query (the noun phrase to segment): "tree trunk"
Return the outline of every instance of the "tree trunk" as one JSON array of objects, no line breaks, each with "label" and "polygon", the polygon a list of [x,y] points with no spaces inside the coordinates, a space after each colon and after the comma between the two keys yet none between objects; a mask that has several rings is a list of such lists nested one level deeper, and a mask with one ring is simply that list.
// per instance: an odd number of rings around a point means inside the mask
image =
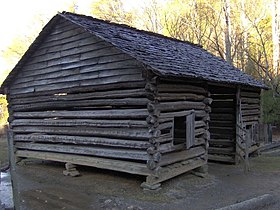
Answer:
[{"label": "tree trunk", "polygon": [[226,61],[231,64],[232,64],[231,51],[231,43],[230,38],[231,26],[230,9],[230,0],[224,0],[224,7],[225,21],[225,27],[224,31],[225,37],[225,53]]},{"label": "tree trunk", "polygon": [[272,19],[273,17],[272,24],[272,30],[273,48],[273,68],[275,75],[278,75],[279,71],[280,52],[280,0],[274,0],[273,3],[273,14]]}]

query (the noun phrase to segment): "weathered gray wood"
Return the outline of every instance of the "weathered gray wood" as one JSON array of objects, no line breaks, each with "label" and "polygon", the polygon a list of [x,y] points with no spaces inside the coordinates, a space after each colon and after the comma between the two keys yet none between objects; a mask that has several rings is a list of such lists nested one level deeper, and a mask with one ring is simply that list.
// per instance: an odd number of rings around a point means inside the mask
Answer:
[{"label": "weathered gray wood", "polygon": [[213,103],[211,105],[212,108],[231,108],[233,107],[235,103],[231,101],[213,101]]},{"label": "weathered gray wood", "polygon": [[129,149],[115,149],[101,148],[85,146],[69,145],[48,144],[32,143],[27,143],[17,142],[15,145],[16,149],[20,149],[38,151],[57,152],[61,153],[76,154],[89,155],[102,157],[111,158],[120,158],[124,159],[141,160],[147,160],[148,156],[148,155],[146,151],[135,150]]},{"label": "weathered gray wood", "polygon": [[179,152],[174,152],[162,155],[161,161],[159,163],[160,167],[161,166],[169,165],[180,161],[191,159],[195,157],[197,157],[204,154],[205,153],[205,149],[204,148],[200,146],[201,147],[195,147],[188,150],[184,150]]},{"label": "weathered gray wood", "polygon": [[181,100],[196,101],[204,101],[202,100],[206,97],[203,95],[196,94],[190,93],[160,93],[154,98],[160,101],[177,101]]},{"label": "weathered gray wood", "polygon": [[144,121],[138,120],[104,120],[78,119],[74,119],[76,120],[70,119],[49,119],[45,120],[39,119],[15,119],[11,124],[13,127],[18,126],[60,126],[64,127],[69,126],[73,126],[77,127],[82,126],[96,127],[111,128],[111,127],[116,128],[146,128],[148,124]]},{"label": "weathered gray wood", "polygon": [[149,115],[146,109],[108,109],[110,110],[106,110],[84,111],[54,111],[46,112],[48,111],[36,112],[14,112],[14,117],[17,118],[52,118],[56,117],[67,118],[71,118],[78,119],[76,118],[91,119],[91,118],[98,119],[127,119],[125,118],[134,119],[138,119],[145,118]]},{"label": "weathered gray wood", "polygon": [[207,124],[203,121],[195,121],[195,128],[199,128],[207,126],[205,125]]},{"label": "weathered gray wood", "polygon": [[[110,47],[112,46],[105,42],[95,42],[95,44],[93,40],[93,44],[91,44],[80,46],[76,45],[78,46],[73,45],[73,48],[69,49],[61,49],[60,51],[54,52],[49,52],[46,54],[41,55],[39,56],[33,57],[29,60],[28,65],[43,62],[52,62],[55,60],[62,60],[66,58],[67,56],[80,55],[83,53],[86,53],[101,49],[108,48],[112,48]],[[76,57],[77,56],[73,57],[76,58]]]},{"label": "weathered gray wood", "polygon": [[193,159],[188,161],[184,161],[181,163],[176,163],[167,167],[165,167],[161,168],[157,173],[159,174],[157,176],[153,175],[148,176],[146,179],[146,183],[152,185],[162,182],[169,179],[177,176],[191,170],[202,166],[208,163],[207,162],[207,161],[197,158],[198,159]]},{"label": "weathered gray wood", "polygon": [[165,84],[163,83],[158,85],[158,89],[159,93],[165,93],[163,92],[170,93],[178,93],[182,92],[189,93],[197,93],[206,94],[207,91],[203,88],[198,86],[190,85],[181,84],[177,83],[171,84]]},{"label": "weathered gray wood", "polygon": [[34,58],[44,55],[47,53],[53,53],[61,51],[59,50],[63,51],[79,47],[81,48],[82,47],[90,45],[99,44],[103,42],[105,47],[105,45],[104,41],[100,39],[96,39],[96,38],[86,33],[81,35],[80,39],[72,41],[68,43],[64,43],[53,46],[47,46],[43,44],[31,57]]},{"label": "weathered gray wood", "polygon": [[189,109],[204,110],[205,108],[205,104],[203,102],[199,102],[181,101],[177,101],[175,102],[163,102],[159,103],[158,108],[161,111],[165,111],[163,112],[170,111],[179,111],[185,109]]},{"label": "weathered gray wood", "polygon": [[214,113],[210,113],[210,116],[211,120],[215,120],[226,121],[234,121],[235,117],[233,114],[224,114]]},{"label": "weathered gray wood", "polygon": [[126,89],[131,88],[131,89],[140,88],[144,88],[145,84],[145,80],[140,80],[142,81],[127,82],[129,81],[123,82],[113,83],[94,85],[94,84],[86,86],[78,87],[63,88],[56,90],[48,90],[41,92],[37,92],[25,93],[17,94],[9,93],[10,95],[9,94],[10,99],[18,99],[20,100],[27,97],[47,96],[51,96],[59,94],[63,94],[82,93],[86,93],[100,91],[120,90],[126,88]]},{"label": "weathered gray wood", "polygon": [[192,113],[191,114],[186,116],[186,148],[188,149],[194,145],[195,137],[195,116],[194,112]]},{"label": "weathered gray wood", "polygon": [[147,105],[148,101],[148,99],[144,98],[125,98],[123,99],[107,99],[91,100],[73,101],[69,101],[66,103],[63,101],[56,101],[48,102],[36,103],[20,105],[14,105],[13,107],[15,111],[30,111],[45,110],[73,108],[76,107],[80,108],[83,107],[88,107],[119,106],[143,106]]},{"label": "weathered gray wood", "polygon": [[56,135],[36,134],[31,134],[27,135],[15,135],[14,139],[16,143],[17,142],[34,142],[55,143],[63,143],[67,144],[86,145],[99,145],[103,146],[120,147],[139,149],[147,149],[150,145],[151,144],[147,141],[140,141],[121,139],[108,138],[96,137],[76,136],[68,135]]},{"label": "weathered gray wood", "polygon": [[256,115],[260,116],[261,113],[259,109],[251,109],[249,110],[242,110],[242,116]]},{"label": "weathered gray wood", "polygon": [[234,113],[235,112],[234,107],[226,108],[220,107],[216,107],[218,108],[212,108],[212,112],[215,113]]},{"label": "weathered gray wood", "polygon": [[235,161],[234,156],[225,155],[221,155],[209,154],[208,157],[208,159],[212,161],[216,161],[230,163],[235,163]]},{"label": "weathered gray wood", "polygon": [[102,128],[90,127],[92,128],[84,127],[67,127],[41,126],[18,126],[13,128],[14,133],[42,133],[64,135],[74,135],[89,136],[106,137],[119,138],[140,139],[146,140],[150,138],[154,136],[148,132],[148,129],[144,128],[129,128],[131,129],[123,128]]},{"label": "weathered gray wood", "polygon": [[[88,37],[92,37],[93,36],[89,33],[84,31],[84,30],[79,29],[75,29],[71,31],[66,35],[64,33],[59,35],[61,36],[59,37],[58,38],[55,34],[54,36],[49,38],[47,36],[46,38],[43,47],[41,44],[40,49],[43,48],[49,47],[56,46],[67,43],[70,43],[74,41],[78,40],[82,38]],[[55,41],[53,37],[55,37],[56,40]],[[69,34],[70,32],[70,36],[68,36]]]},{"label": "weathered gray wood", "polygon": [[78,80],[70,82],[66,82],[51,84],[34,86],[25,88],[11,89],[10,93],[13,94],[17,94],[30,93],[43,91],[60,90],[71,88],[76,88],[89,86],[96,85],[104,85],[117,83],[128,82],[132,82],[143,81],[141,73],[137,74],[132,74],[111,76],[100,78],[93,79],[83,80],[82,81]]},{"label": "weathered gray wood", "polygon": [[249,98],[241,97],[241,103],[255,104],[259,104],[260,103],[260,99],[253,98]]},{"label": "weathered gray wood", "polygon": [[125,89],[118,90],[98,91],[94,91],[87,93],[69,94],[65,93],[55,94],[51,94],[48,96],[25,97],[21,98],[16,98],[9,101],[9,104],[15,105],[26,104],[41,102],[57,101],[61,101],[65,102],[68,101],[85,100],[90,99],[94,100],[95,99],[105,99],[126,98],[140,98],[146,95],[146,92],[142,89],[138,88],[136,89],[132,88],[127,90]]},{"label": "weathered gray wood", "polygon": [[123,68],[125,69],[112,67],[112,69],[105,69],[93,71],[89,73],[84,74],[81,69],[78,69],[78,72],[69,72],[68,76],[60,77],[55,77],[58,75],[56,75],[52,78],[51,79],[47,79],[43,77],[39,80],[31,80],[28,82],[26,82],[18,84],[14,84],[12,88],[10,89],[24,88],[32,86],[37,86],[45,84],[54,84],[66,82],[71,82],[81,80],[87,80],[92,79],[92,80],[101,78],[106,77],[110,77],[118,75],[134,75],[141,74],[141,69],[132,67],[131,70],[128,65],[127,67],[129,68]]},{"label": "weathered gray wood", "polygon": [[14,135],[12,130],[8,128],[7,132],[8,148],[9,162],[11,177],[12,188],[13,196],[14,208],[17,210],[19,209],[19,205],[20,203],[19,198],[19,194],[18,181],[16,169],[16,161],[15,152],[16,152],[14,144]]},{"label": "weathered gray wood", "polygon": [[246,92],[242,90],[241,89],[240,95],[241,97],[254,98],[260,98],[260,92]]},{"label": "weathered gray wood", "polygon": [[225,146],[229,147],[230,146],[235,147],[235,142],[233,140],[229,139],[210,139],[209,141],[209,145],[211,146],[215,145],[220,146]]},{"label": "weathered gray wood", "polygon": [[[91,67],[107,64],[107,68],[101,70],[111,70],[108,68],[108,64],[112,64],[112,65],[116,62],[123,62],[127,61],[128,63],[132,60],[123,54],[118,53],[113,54],[112,51],[109,55],[101,57],[93,58],[85,60],[80,60],[73,63],[73,59],[71,63],[55,65],[56,66],[51,66],[48,64],[44,64],[48,66],[46,67],[42,66],[42,68],[39,66],[32,66],[30,70],[26,68],[19,74],[19,78],[17,78],[14,84],[18,84],[27,82],[35,80],[49,79],[74,75],[81,73],[96,72],[101,71]],[[120,69],[126,69],[129,71],[130,66],[124,66]]]},{"label": "weathered gray wood", "polygon": [[209,154],[214,154],[219,155],[217,154],[228,155],[233,155],[234,157],[235,152],[235,148],[233,147],[211,147],[211,145],[208,149]]},{"label": "weathered gray wood", "polygon": [[251,105],[247,104],[242,104],[242,110],[247,110],[256,109],[260,109],[260,104],[255,104]]},{"label": "weathered gray wood", "polygon": [[71,154],[53,153],[55,152],[29,151],[20,150],[15,154],[19,157],[37,158],[38,159],[50,160],[64,162],[70,162],[74,164],[90,166],[99,168],[112,170],[124,172],[134,174],[146,175],[150,175],[152,173],[151,171],[147,169],[146,164],[136,163],[129,161],[117,160],[105,158],[101,158],[93,157],[78,155]]}]

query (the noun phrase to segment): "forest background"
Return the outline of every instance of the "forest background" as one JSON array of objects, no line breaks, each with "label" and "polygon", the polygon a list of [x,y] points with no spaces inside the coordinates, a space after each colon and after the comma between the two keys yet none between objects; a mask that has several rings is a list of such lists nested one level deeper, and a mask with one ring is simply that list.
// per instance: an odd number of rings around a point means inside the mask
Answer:
[{"label": "forest background", "polygon": [[[0,83],[2,83],[15,64],[16,64],[45,25],[56,12],[65,10],[67,11],[89,15],[98,18],[132,26],[139,29],[146,30],[161,34],[178,39],[191,42],[200,45],[211,53],[224,59],[224,60],[268,85],[271,89],[262,93],[262,121],[266,123],[271,123],[275,125],[280,125],[280,0],[73,0],[58,0],[53,2],[51,13],[46,6],[45,10],[37,10],[33,15],[28,30],[16,34],[6,46],[1,47],[0,56],[0,61],[6,65],[0,65]],[[7,103],[4,96],[0,96],[0,102],[1,110],[0,123],[5,125],[7,117]],[[41,0],[27,0],[25,4],[26,8],[31,8]],[[13,13],[14,17],[20,19],[21,16]],[[52,5],[51,1],[45,1]],[[36,7],[33,7],[33,11],[36,11]]]}]

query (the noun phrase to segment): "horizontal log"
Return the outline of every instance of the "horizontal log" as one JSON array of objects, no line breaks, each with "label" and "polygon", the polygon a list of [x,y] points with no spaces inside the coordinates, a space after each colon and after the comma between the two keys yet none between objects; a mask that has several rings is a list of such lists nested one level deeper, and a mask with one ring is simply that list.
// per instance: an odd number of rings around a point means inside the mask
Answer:
[{"label": "horizontal log", "polygon": [[200,135],[205,134],[206,130],[205,128],[197,128],[199,129],[195,129],[195,137],[199,136]]},{"label": "horizontal log", "polygon": [[11,126],[15,127],[16,126],[57,126],[64,127],[68,126],[72,127],[72,126],[76,127],[85,126],[94,127],[111,128],[143,128],[147,127],[147,123],[145,121],[133,120],[106,120],[76,119],[49,119],[45,120],[39,119],[15,119],[11,124]]},{"label": "horizontal log", "polygon": [[208,149],[209,154],[215,154],[230,155],[234,155],[235,153],[235,147],[211,147],[211,145]]},{"label": "horizontal log", "polygon": [[203,159],[199,158],[195,158],[187,161],[181,161],[184,163],[177,163],[170,165],[169,165],[166,167],[162,167],[158,172],[158,176],[152,175],[147,177],[146,182],[147,184],[152,185],[162,182],[169,179],[177,176],[184,173],[200,167],[207,164],[207,161]]},{"label": "horizontal log", "polygon": [[242,97],[253,98],[260,98],[260,92],[246,92],[241,90],[240,92],[240,96]]},{"label": "horizontal log", "polygon": [[222,133],[220,134],[224,133],[233,134],[235,133],[235,127],[222,127],[224,126],[218,127],[210,126],[209,130],[211,134],[212,133]]},{"label": "horizontal log", "polygon": [[248,105],[250,104],[241,104],[241,109],[244,110],[259,109],[260,109],[260,104]]},{"label": "horizontal log", "polygon": [[[67,34],[63,33],[59,38],[58,36],[50,37],[47,36],[45,40],[43,45],[39,46],[39,49],[52,47],[53,46],[57,46],[62,44],[71,43],[80,39],[86,38],[88,37],[92,37],[92,35],[87,32],[83,31],[85,30],[78,29],[76,28],[71,32]],[[55,37],[55,41],[54,39]]]},{"label": "horizontal log", "polygon": [[225,162],[228,163],[235,163],[235,156],[231,155],[230,156],[228,155],[219,155],[209,154],[208,156],[208,160],[211,161]]},{"label": "horizontal log", "polygon": [[199,128],[207,126],[205,125],[207,124],[203,121],[195,121],[195,128]]},{"label": "horizontal log", "polygon": [[201,110],[205,109],[206,106],[205,105],[203,102],[196,102],[182,101],[179,101],[175,102],[163,102],[159,103],[158,107],[157,107],[160,111],[164,112],[171,111],[178,111],[186,109],[192,109]]},{"label": "horizontal log", "polygon": [[64,109],[78,107],[78,108],[85,107],[94,107],[115,106],[133,106],[137,107],[142,106],[146,106],[149,101],[148,99],[144,98],[126,98],[122,99],[100,99],[92,100],[72,101],[67,101],[67,103],[64,102],[66,101],[59,101],[45,102],[28,104],[20,105],[13,105],[14,112],[15,111],[32,111],[43,110]]},{"label": "horizontal log", "polygon": [[229,108],[225,108],[219,107],[221,108],[215,107],[217,108],[212,108],[211,113],[225,113],[226,114],[231,113],[235,113],[235,108],[233,107]]},{"label": "horizontal log", "polygon": [[215,120],[228,121],[235,120],[235,116],[232,114],[224,114],[214,113],[210,113],[210,118],[211,120]]},{"label": "horizontal log", "polygon": [[258,115],[254,116],[242,116],[243,123],[244,122],[254,121],[259,122],[260,116]]},{"label": "horizontal log", "polygon": [[13,116],[16,118],[56,118],[54,117],[63,118],[72,118],[76,119],[80,118],[87,119],[126,119],[126,118],[131,119],[138,119],[145,118],[149,115],[146,109],[111,109],[110,110],[106,110],[84,111],[58,111],[26,112],[14,112]]},{"label": "horizontal log", "polygon": [[93,145],[104,146],[117,147],[121,147],[139,149],[147,149],[150,145],[151,144],[147,141],[137,141],[121,139],[106,138],[98,137],[73,136],[67,135],[56,135],[36,134],[31,134],[27,135],[15,135],[14,137],[14,141],[17,142],[32,142],[53,143],[65,144],[86,145]]},{"label": "horizontal log", "polygon": [[159,93],[155,98],[156,100],[163,101],[177,101],[181,100],[196,101],[204,101],[202,100],[206,98],[205,97],[204,95],[200,95],[191,93]]},{"label": "horizontal log", "polygon": [[159,93],[198,93],[205,94],[208,92],[203,88],[198,86],[192,85],[188,85],[176,83],[172,84],[160,84],[158,85],[158,89]]},{"label": "horizontal log", "polygon": [[18,142],[14,144],[16,148],[19,149],[38,151],[56,152],[61,153],[89,155],[102,157],[113,158],[129,159],[136,160],[142,160],[146,161],[148,158],[147,152],[146,151],[142,151],[129,149],[117,149],[99,148],[86,146],[66,145],[50,144],[30,143],[26,143]]},{"label": "horizontal log", "polygon": [[49,84],[33,86],[25,88],[20,88],[12,90],[11,88],[10,93],[14,95],[17,94],[32,93],[36,92],[51,91],[53,90],[58,91],[63,91],[63,89],[77,88],[95,85],[110,85],[115,83],[132,82],[138,82],[143,81],[142,76],[142,74],[138,73],[140,74],[132,74],[111,76],[100,78],[83,80],[79,80],[70,82],[64,82],[52,84]]},{"label": "horizontal log", "polygon": [[186,150],[179,152],[175,152],[162,155],[162,157],[159,163],[160,166],[170,165],[170,164],[185,160],[191,159],[202,155],[205,154],[206,151],[205,150],[203,147],[195,147],[188,150]]},{"label": "horizontal log", "polygon": [[173,142],[167,142],[169,143],[160,144],[159,149],[158,147],[158,151],[162,154],[176,151],[180,150],[185,149],[186,145],[185,147],[185,144],[174,145]]},{"label": "horizontal log", "polygon": [[259,104],[260,103],[260,99],[252,98],[245,98],[241,97],[241,103],[254,104]]},{"label": "horizontal log", "polygon": [[132,140],[141,139],[146,140],[154,136],[148,132],[148,129],[144,128],[129,128],[131,129],[123,128],[107,128],[85,127],[65,127],[43,126],[18,126],[13,128],[14,133],[44,133],[48,134],[69,135],[89,136],[96,137],[104,137],[132,139]]},{"label": "horizontal log", "polygon": [[73,27],[73,30],[72,30],[62,33],[50,36],[47,36],[45,40],[44,39],[44,44],[49,43],[51,43],[57,41],[62,41],[62,42],[66,39],[71,39],[71,37],[79,35],[79,34],[84,32],[84,30],[78,27]]},{"label": "horizontal log", "polygon": [[[19,73],[23,78],[33,77],[41,77],[51,75],[58,73],[69,72],[82,69],[84,70],[94,71],[94,69],[88,69],[94,66],[98,66],[98,64],[106,64],[111,63],[117,61],[132,60],[130,58],[118,50],[112,47],[104,47],[106,48],[95,50],[94,54],[91,52],[82,54],[84,57],[78,57],[77,55],[73,55],[72,58],[68,56],[63,59],[60,63],[56,60],[47,62],[47,61],[32,64],[24,66],[24,71]],[[36,71],[33,70],[36,69]]]},{"label": "horizontal log", "polygon": [[140,88],[144,88],[144,87],[146,83],[143,79],[142,81],[128,82],[129,81],[107,84],[102,84],[96,85],[94,84],[82,87],[76,87],[64,88],[57,90],[48,90],[41,92],[24,93],[18,94],[14,94],[10,93],[9,97],[11,98],[9,99],[22,99],[27,97],[48,96],[64,93],[62,94],[85,93],[86,93],[98,91],[107,91],[114,90],[127,89]]},{"label": "horizontal log", "polygon": [[250,110],[242,110],[241,112],[242,116],[259,115],[260,116],[261,115],[261,111],[258,109],[252,109]]},{"label": "horizontal log", "polygon": [[211,105],[212,108],[231,108],[235,107],[235,102],[233,101],[216,101],[214,100]]},{"label": "horizontal log", "polygon": [[[94,72],[101,71],[95,68],[93,70],[92,67],[107,66],[110,64],[112,65],[117,62],[125,62],[129,63],[131,59],[124,56],[124,54],[112,54],[102,57],[94,58],[86,60],[80,60],[75,62],[63,64],[52,66],[38,65],[35,67],[33,67],[29,70],[25,68],[23,73],[19,74],[20,77],[16,80],[14,84],[20,84],[28,82],[42,80],[47,79],[51,79],[73,76],[80,73]],[[127,69],[129,71],[129,67],[123,67],[123,69]],[[111,68],[104,68],[100,70],[106,70]],[[36,69],[36,71],[33,70]]]},{"label": "horizontal log", "polygon": [[134,174],[146,175],[150,175],[152,172],[148,169],[147,168],[146,164],[137,163],[129,161],[117,160],[105,158],[101,158],[78,155],[68,154],[49,152],[27,151],[21,150],[16,151],[16,156],[19,157],[35,158],[39,159],[57,161],[66,163],[67,162],[73,163],[74,164],[81,165],[90,166],[98,168],[119,171]]},{"label": "horizontal log", "polygon": [[116,90],[100,91],[96,91],[92,90],[91,92],[87,93],[81,93],[75,94],[63,93],[63,92],[55,94],[51,94],[47,96],[26,97],[22,98],[16,98],[9,101],[11,105],[17,104],[15,105],[34,103],[40,102],[61,101],[65,102],[70,101],[82,100],[93,99],[106,99],[127,98],[136,98],[146,96],[146,92],[141,88],[142,89],[139,88],[135,89],[126,89]]},{"label": "horizontal log", "polygon": [[[104,41],[98,40],[92,38],[90,43],[88,44],[84,44],[78,45],[78,43],[76,42],[72,42],[73,46],[73,47],[69,49],[61,48],[59,52],[59,50],[55,52],[48,52],[45,54],[39,56],[39,55],[35,53],[37,52],[33,53],[37,56],[33,56],[31,60],[27,63],[32,64],[37,63],[59,59],[69,56],[76,55],[80,55],[84,53],[91,52],[95,50],[103,49],[107,47],[107,48],[112,46],[108,44],[108,43]],[[75,45],[76,43],[76,47]]]},{"label": "horizontal log", "polygon": [[212,120],[209,122],[209,126],[212,127],[229,127],[233,129],[235,129],[236,126],[235,121],[232,120],[228,121],[227,121]]},{"label": "horizontal log", "polygon": [[216,145],[221,146],[234,146],[235,144],[235,142],[231,139],[210,139],[209,141],[209,145],[213,147]]},{"label": "horizontal log", "polygon": [[66,82],[72,82],[82,80],[92,80],[101,78],[105,78],[114,76],[119,75],[119,76],[124,75],[134,75],[141,74],[141,69],[134,66],[131,66],[127,64],[122,64],[122,66],[116,67],[112,65],[114,64],[110,64],[111,66],[106,67],[103,65],[98,65],[98,69],[95,65],[95,67],[91,66],[87,67],[87,68],[91,69],[91,72],[83,72],[86,68],[77,67],[77,69],[72,70],[69,72],[59,72],[58,74],[50,75],[45,75],[38,77],[35,79],[31,78],[24,82],[24,81],[20,83],[12,85],[11,89],[26,88],[32,86],[38,86],[46,84],[51,85],[49,84],[54,84]]},{"label": "horizontal log", "polygon": [[225,133],[211,133],[211,139],[234,139],[235,138],[235,134]]},{"label": "horizontal log", "polygon": [[236,93],[236,89],[234,88],[226,87],[225,89],[225,86],[209,86],[209,91],[211,92],[211,96],[213,94],[234,94]]},{"label": "horizontal log", "polygon": [[233,100],[231,101],[235,100],[236,96],[235,94],[211,94],[211,98],[215,99],[213,100],[215,101],[216,100],[220,100],[222,99]]}]

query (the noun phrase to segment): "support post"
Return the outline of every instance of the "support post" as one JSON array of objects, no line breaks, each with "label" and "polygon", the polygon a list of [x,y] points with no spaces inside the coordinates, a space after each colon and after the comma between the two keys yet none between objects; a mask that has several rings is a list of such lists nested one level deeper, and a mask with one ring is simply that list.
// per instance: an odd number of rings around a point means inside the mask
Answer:
[{"label": "support post", "polygon": [[16,167],[15,149],[14,144],[14,138],[13,131],[9,128],[7,132],[8,144],[9,155],[9,159],[11,178],[12,188],[13,196],[14,208],[15,210],[19,210],[19,194],[17,178]]}]

